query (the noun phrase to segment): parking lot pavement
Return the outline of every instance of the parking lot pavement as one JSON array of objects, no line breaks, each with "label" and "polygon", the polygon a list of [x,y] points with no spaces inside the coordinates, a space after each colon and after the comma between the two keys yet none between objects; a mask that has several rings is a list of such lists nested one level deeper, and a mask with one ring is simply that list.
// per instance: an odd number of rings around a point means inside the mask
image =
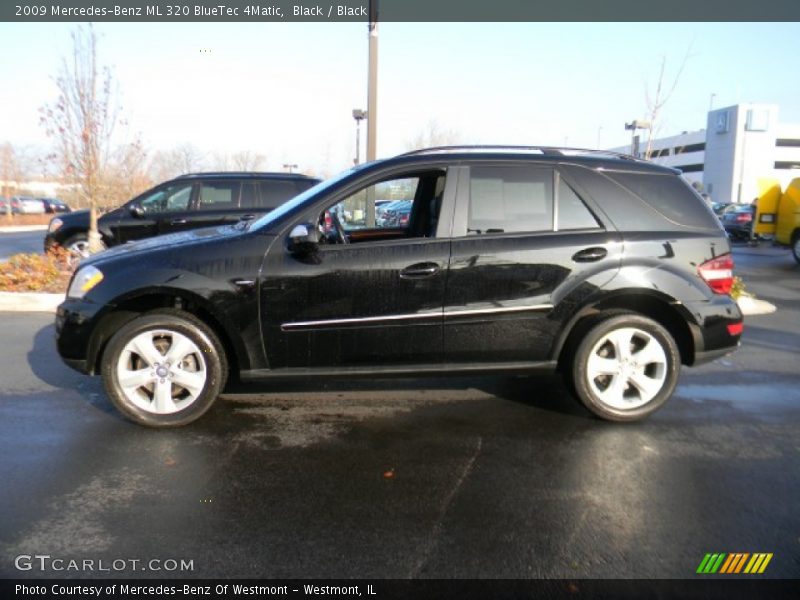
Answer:
[{"label": "parking lot pavement", "polygon": [[0,232],[0,261],[6,259],[12,255],[19,253],[39,253],[43,252],[43,244],[45,231],[6,232]]},{"label": "parking lot pavement", "polygon": [[[799,269],[781,260],[737,255],[738,270],[754,273],[749,288],[779,306],[777,313],[748,319],[740,351],[697,369],[686,369],[674,399],[645,423],[618,425],[596,420],[569,398],[559,378],[458,378],[236,388],[199,423],[177,430],[151,431],[126,422],[110,406],[97,379],[83,377],[61,365],[53,350],[51,316],[0,316],[3,353],[0,374],[0,576],[42,577],[42,572],[14,570],[14,556],[37,553],[79,559],[188,559],[194,570],[166,575],[201,577],[569,577],[692,578],[706,552],[773,552],[765,577],[800,577],[800,381],[797,371],[800,344]],[[114,575],[145,577],[166,573],[125,569]]]}]

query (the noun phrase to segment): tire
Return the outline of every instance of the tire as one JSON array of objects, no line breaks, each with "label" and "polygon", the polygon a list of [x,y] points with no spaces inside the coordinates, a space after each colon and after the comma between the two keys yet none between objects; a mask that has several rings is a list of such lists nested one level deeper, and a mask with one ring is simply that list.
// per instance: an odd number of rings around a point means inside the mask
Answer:
[{"label": "tire", "polygon": [[[89,256],[88,237],[87,233],[79,233],[70,237],[63,243],[63,247],[73,255],[80,259],[85,258]],[[100,243],[104,251],[107,247],[102,240],[101,239]]]},{"label": "tire", "polygon": [[677,346],[671,334],[658,323],[644,316],[631,313],[618,314],[594,322],[578,342],[572,358],[572,363],[567,371],[572,388],[580,401],[596,416],[610,421],[635,421],[645,418],[661,407],[673,393],[680,373],[680,358]]},{"label": "tire", "polygon": [[106,392],[118,410],[134,422],[154,428],[183,426],[200,418],[212,405],[224,386],[228,370],[226,357],[219,339],[209,327],[189,313],[172,309],[162,309],[147,313],[127,323],[112,337],[102,357],[101,372]]},{"label": "tire", "polygon": [[791,247],[793,256],[797,263],[800,264],[800,232],[796,232],[793,236],[791,242]]}]

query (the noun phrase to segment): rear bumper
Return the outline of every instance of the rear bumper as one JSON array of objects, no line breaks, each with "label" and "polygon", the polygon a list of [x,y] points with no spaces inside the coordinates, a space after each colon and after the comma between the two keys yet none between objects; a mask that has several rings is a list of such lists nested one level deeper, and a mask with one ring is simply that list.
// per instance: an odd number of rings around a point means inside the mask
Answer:
[{"label": "rear bumper", "polygon": [[738,342],[735,346],[718,349],[710,351],[696,352],[695,353],[693,366],[695,366],[707,363],[729,354],[738,349],[740,344]]},{"label": "rear bumper", "polygon": [[682,306],[691,313],[690,329],[692,334],[694,345],[694,358],[691,364],[696,365],[708,362],[732,352],[738,348],[742,332],[734,333],[743,321],[743,316],[738,305],[729,295],[717,295],[707,301],[687,303]]}]

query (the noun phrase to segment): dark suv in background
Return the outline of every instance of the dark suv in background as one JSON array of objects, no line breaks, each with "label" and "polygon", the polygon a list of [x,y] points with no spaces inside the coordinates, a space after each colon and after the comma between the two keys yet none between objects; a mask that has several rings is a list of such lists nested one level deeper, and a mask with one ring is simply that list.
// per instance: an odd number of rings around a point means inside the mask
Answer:
[{"label": "dark suv in background", "polygon": [[[242,219],[254,219],[275,208],[287,200],[315,185],[320,180],[299,174],[277,173],[216,172],[210,173],[187,174],[160,184],[131,200],[122,206],[98,217],[98,227],[104,246],[111,247],[126,242],[179,231],[236,222]],[[44,242],[46,252],[55,243],[85,258],[88,254],[89,211],[83,210],[60,216],[51,220]]]},{"label": "dark suv in background", "polygon": [[[533,373],[560,369],[577,397],[597,416],[618,421],[638,420],[657,410],[673,393],[682,364],[695,366],[735,350],[743,328],[741,311],[730,296],[733,263],[728,239],[710,208],[676,171],[619,154],[552,148],[462,147],[423,150],[358,166],[309,190],[257,220],[130,244],[85,259],[72,279],[65,302],[57,309],[57,347],[65,362],[86,374],[102,374],[108,395],[121,412],[141,424],[157,427],[184,425],[200,417],[216,399],[231,371],[244,380],[417,376],[447,373]],[[406,223],[376,227],[372,202],[389,197],[412,202]]]}]

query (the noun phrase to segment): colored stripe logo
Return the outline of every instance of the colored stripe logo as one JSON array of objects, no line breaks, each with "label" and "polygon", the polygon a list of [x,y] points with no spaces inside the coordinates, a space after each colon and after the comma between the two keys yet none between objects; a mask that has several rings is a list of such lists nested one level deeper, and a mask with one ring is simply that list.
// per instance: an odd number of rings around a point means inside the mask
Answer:
[{"label": "colored stripe logo", "polygon": [[773,557],[773,553],[707,553],[698,567],[696,573],[701,574],[762,574]]}]

